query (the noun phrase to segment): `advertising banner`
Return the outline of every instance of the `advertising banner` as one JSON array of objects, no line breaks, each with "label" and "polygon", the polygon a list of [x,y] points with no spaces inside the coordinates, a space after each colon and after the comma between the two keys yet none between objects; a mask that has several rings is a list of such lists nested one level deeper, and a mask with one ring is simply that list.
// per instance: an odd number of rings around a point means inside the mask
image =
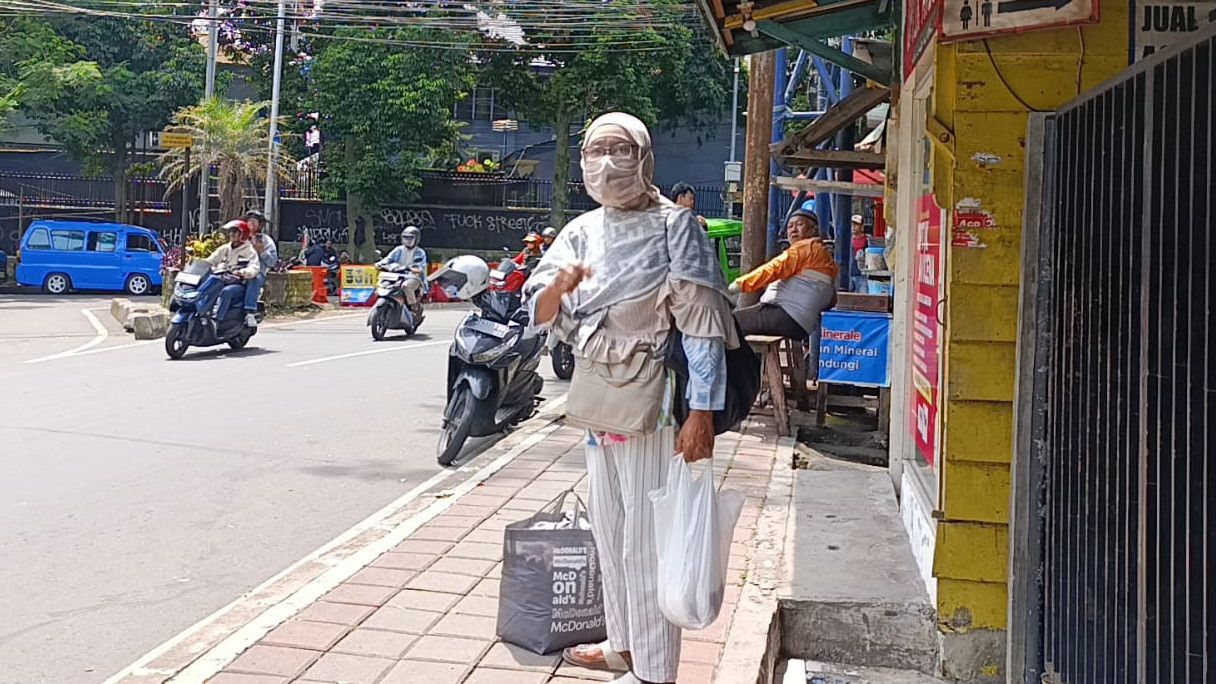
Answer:
[{"label": "advertising banner", "polygon": [[340,301],[342,306],[369,306],[375,292],[379,271],[376,267],[365,265],[342,265],[340,273]]},{"label": "advertising banner", "polygon": [[1208,0],[1197,2],[1167,2],[1159,0],[1135,0],[1135,14],[1132,18],[1135,34],[1132,61],[1137,61],[1172,46],[1211,23],[1216,23],[1216,0]]},{"label": "advertising banner", "polygon": [[911,386],[909,414],[917,448],[925,462],[932,466],[936,461],[938,442],[938,414],[940,406],[941,326],[938,313],[942,295],[941,285],[943,273],[941,242],[942,212],[931,195],[921,197],[916,242],[916,257],[913,276],[914,295],[910,325]]},{"label": "advertising banner", "polygon": [[820,351],[820,382],[873,387],[889,387],[889,350],[891,318],[888,314],[831,310],[823,312]]}]

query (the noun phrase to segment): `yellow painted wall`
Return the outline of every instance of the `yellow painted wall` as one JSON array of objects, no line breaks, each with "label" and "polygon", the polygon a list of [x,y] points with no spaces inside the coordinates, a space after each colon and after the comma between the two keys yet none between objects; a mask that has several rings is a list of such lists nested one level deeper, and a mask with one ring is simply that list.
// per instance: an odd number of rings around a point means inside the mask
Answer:
[{"label": "yellow painted wall", "polygon": [[[1024,184],[1025,134],[1029,110],[1010,90],[1036,110],[1053,110],[1127,67],[1128,3],[1104,3],[1100,25],[988,39],[988,50],[982,41],[937,47],[933,114],[953,135],[953,156],[940,148],[934,153],[934,193],[947,210],[972,197],[996,219],[996,229],[979,231],[984,248],[950,248],[948,253],[941,495],[934,572],[938,579],[938,616],[943,633],[1006,628],[1008,527],[1013,399]],[[997,164],[979,164],[976,155],[1000,157]]]}]

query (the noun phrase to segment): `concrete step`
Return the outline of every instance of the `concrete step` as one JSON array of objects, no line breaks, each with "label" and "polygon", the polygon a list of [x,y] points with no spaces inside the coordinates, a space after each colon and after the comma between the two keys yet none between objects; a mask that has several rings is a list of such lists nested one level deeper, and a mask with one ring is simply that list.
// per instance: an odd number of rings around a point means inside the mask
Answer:
[{"label": "concrete step", "polygon": [[819,471],[801,470],[795,473],[793,506],[786,533],[784,582],[779,591],[781,630],[781,655],[796,659],[934,673],[938,665],[938,644],[935,613],[916,566],[901,520],[890,477],[884,468]]},{"label": "concrete step", "polygon": [[779,684],[945,684],[946,680],[910,670],[901,670],[886,668],[865,667],[813,661],[789,660],[778,671],[779,677],[775,680]]}]

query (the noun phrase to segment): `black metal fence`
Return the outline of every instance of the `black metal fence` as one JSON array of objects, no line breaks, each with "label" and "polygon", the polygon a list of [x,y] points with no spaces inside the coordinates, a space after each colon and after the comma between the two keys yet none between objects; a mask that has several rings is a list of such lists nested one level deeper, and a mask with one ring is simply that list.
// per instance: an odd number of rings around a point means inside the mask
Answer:
[{"label": "black metal fence", "polygon": [[[418,203],[425,204],[533,209],[547,209],[552,206],[554,183],[550,180],[508,177],[495,174],[483,174],[428,171],[423,173]],[[298,166],[294,180],[279,190],[282,198],[316,200],[321,198],[322,168],[314,157]],[[698,213],[711,217],[725,216],[726,197],[722,186],[695,186]],[[568,185],[568,210],[587,211],[599,206],[587,195],[583,184],[571,181]]]},{"label": "black metal fence", "polygon": [[[116,185],[112,178],[71,176],[48,174],[0,172],[0,205],[36,208],[114,208],[116,203]],[[161,179],[133,178],[126,181],[126,199],[132,209],[164,210],[169,208],[170,203],[166,196],[167,183]]]},{"label": "black metal fence", "polygon": [[1216,276],[1213,272],[1216,224],[1216,32],[1209,31],[1206,39],[1183,51],[1155,56],[1089,96],[1046,119],[1042,211],[1038,227],[1037,356],[1023,354],[1023,363],[1035,363],[1031,389],[1038,416],[1017,457],[1033,464],[1030,487],[1014,487],[1034,500],[1027,523],[1036,529],[1038,568],[1014,568],[1017,575],[1038,578],[1038,601],[1029,599],[1031,613],[1024,681],[1081,684],[1113,682],[1216,682],[1216,360]]}]

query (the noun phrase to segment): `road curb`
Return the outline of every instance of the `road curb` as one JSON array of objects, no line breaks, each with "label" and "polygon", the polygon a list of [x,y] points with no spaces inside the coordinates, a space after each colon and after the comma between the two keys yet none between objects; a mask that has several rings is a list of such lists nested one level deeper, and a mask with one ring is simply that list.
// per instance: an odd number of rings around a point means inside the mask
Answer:
[{"label": "road curb", "polygon": [[[566,395],[547,401],[538,414],[472,461],[455,470],[444,470],[244,595],[155,648],[104,682],[104,684],[162,682],[203,683],[277,626],[292,617],[462,499],[468,493],[561,427]],[[450,478],[463,475],[454,485]]]}]

